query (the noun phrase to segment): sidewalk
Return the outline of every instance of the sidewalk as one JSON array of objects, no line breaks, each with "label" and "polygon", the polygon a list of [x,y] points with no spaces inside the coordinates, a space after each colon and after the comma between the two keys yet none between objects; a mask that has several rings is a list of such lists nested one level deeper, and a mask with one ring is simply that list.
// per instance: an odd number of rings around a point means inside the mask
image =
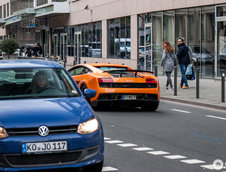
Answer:
[{"label": "sidewalk", "polygon": [[[179,82],[180,84],[181,77],[177,77],[177,96],[174,96],[174,90],[166,90],[166,76],[163,76],[159,75],[158,78],[159,78],[160,88],[160,96],[162,100],[167,100],[185,103],[202,106],[206,107],[219,109],[224,110],[226,110],[226,103],[222,103],[221,100],[221,80],[207,79],[200,79],[200,84],[199,82],[200,87],[199,94],[199,99],[196,98],[196,80],[191,81],[189,80],[188,79],[189,89],[183,89],[179,87]],[[171,77],[173,84],[174,82],[174,76]]]}]

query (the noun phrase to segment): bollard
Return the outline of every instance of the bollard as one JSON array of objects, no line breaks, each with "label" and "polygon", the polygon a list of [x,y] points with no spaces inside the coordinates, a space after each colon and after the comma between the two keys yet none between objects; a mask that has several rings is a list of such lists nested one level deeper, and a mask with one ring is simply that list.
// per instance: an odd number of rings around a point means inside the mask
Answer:
[{"label": "bollard", "polygon": [[154,72],[156,77],[158,76],[158,68],[156,64],[154,71],[155,70]]},{"label": "bollard", "polygon": [[177,96],[177,66],[174,66],[174,96]]},{"label": "bollard", "polygon": [[225,76],[224,69],[222,69],[222,85],[221,83],[222,87],[221,91],[222,95],[221,93],[222,97],[222,102],[225,102]]},{"label": "bollard", "polygon": [[67,59],[68,58],[64,57],[64,67],[66,68]]},{"label": "bollard", "polygon": [[196,68],[196,98],[199,99],[199,68]]}]

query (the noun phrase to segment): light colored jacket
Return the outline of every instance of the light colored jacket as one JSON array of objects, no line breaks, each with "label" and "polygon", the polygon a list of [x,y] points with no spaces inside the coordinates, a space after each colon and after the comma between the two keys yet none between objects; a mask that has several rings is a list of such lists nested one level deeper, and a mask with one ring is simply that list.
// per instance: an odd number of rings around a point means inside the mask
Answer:
[{"label": "light colored jacket", "polygon": [[161,62],[161,66],[163,66],[164,73],[165,72],[171,72],[173,71],[174,67],[177,63],[176,57],[175,53],[166,53],[164,50],[163,53]]}]

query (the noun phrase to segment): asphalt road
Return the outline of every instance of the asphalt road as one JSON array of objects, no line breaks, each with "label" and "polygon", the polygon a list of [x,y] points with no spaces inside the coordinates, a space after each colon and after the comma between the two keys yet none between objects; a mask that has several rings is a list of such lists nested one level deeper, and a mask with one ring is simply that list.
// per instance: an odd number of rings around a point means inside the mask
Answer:
[{"label": "asphalt road", "polygon": [[[105,156],[104,171],[133,172],[186,172],[215,171],[212,165],[215,159],[220,159],[226,163],[226,113],[222,111],[207,109],[170,102],[162,101],[157,112],[144,112],[139,109],[135,109],[131,110],[127,108],[115,110],[111,109],[103,111],[96,111],[96,114],[99,115],[103,123],[105,138]],[[226,171],[224,168],[221,172]]]}]

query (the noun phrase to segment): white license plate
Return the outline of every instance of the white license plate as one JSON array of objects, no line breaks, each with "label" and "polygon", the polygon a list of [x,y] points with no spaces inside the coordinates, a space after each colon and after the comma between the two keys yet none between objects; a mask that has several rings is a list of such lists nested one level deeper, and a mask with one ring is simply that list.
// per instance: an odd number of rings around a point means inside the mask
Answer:
[{"label": "white license plate", "polygon": [[68,149],[67,146],[67,141],[59,141],[57,142],[46,142],[30,143],[26,143],[22,144],[22,152],[25,153],[38,153],[49,152],[66,151]]},{"label": "white license plate", "polygon": [[136,100],[136,95],[124,95],[123,98],[123,100]]}]

